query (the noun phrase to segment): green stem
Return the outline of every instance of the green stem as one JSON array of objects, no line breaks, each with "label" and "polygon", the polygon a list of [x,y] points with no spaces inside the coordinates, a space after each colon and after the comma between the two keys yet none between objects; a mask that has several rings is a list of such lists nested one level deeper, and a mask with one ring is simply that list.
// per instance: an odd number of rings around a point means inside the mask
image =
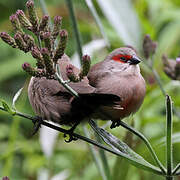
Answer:
[{"label": "green stem", "polygon": [[[124,158],[128,160],[135,166],[136,166],[136,164],[132,162],[131,161],[128,157],[122,156],[123,155],[119,152],[102,144],[99,143],[88,138],[75,133],[72,133],[67,130],[62,128],[46,122],[44,119],[42,122],[42,125],[46,126],[53,129],[66,134],[70,134],[77,138],[82,140],[88,143],[92,144],[109,152],[115,155],[117,155]],[[34,117],[30,115],[24,114],[20,112],[16,112],[15,116],[18,116],[23,117],[27,119],[30,119],[32,121],[36,121],[40,119],[38,117]],[[142,169],[153,172],[154,173],[159,175],[163,175],[161,171],[159,169],[147,166],[143,165],[145,166],[141,166]],[[7,113],[7,110],[6,110],[2,107],[0,107],[0,110],[6,111]]]},{"label": "green stem", "polygon": [[129,126],[125,123],[122,121],[120,121],[120,125],[122,126],[136,135],[142,140],[143,140],[150,152],[155,161],[163,173],[164,174],[166,174],[166,170],[159,160],[151,145],[144,135],[139,132],[133,128]]},{"label": "green stem", "polygon": [[72,23],[73,29],[75,36],[77,46],[77,50],[79,57],[80,61],[82,61],[82,54],[83,54],[82,52],[80,34],[78,30],[78,28],[77,24],[73,7],[72,0],[66,0],[67,5],[69,10],[70,16]]},{"label": "green stem", "polygon": [[49,15],[46,4],[44,1],[45,0],[39,0],[40,4],[42,10],[44,15]]},{"label": "green stem", "polygon": [[[152,71],[157,82],[163,95],[166,96],[166,93],[164,89],[159,75],[155,69],[153,67],[153,63],[146,63],[148,62],[154,61],[154,60],[149,59],[148,58],[147,62],[145,61],[144,62],[149,69],[151,69],[151,71]],[[174,106],[174,112],[178,118],[179,116],[180,118],[180,114]]]},{"label": "green stem", "polygon": [[173,169],[173,173],[171,174],[175,175],[180,168],[180,163]]},{"label": "green stem", "polygon": [[167,173],[168,177],[166,178],[171,179],[173,179],[172,174],[173,161],[172,152],[172,104],[171,99],[167,94],[166,97],[166,115],[167,119],[166,120],[167,125],[166,129],[167,127],[166,133],[167,131],[166,138],[166,152],[167,168]]},{"label": "green stem", "polygon": [[57,73],[56,71],[55,75],[59,83],[73,95],[73,96],[78,97],[79,97],[78,93],[75,91],[69,86],[68,85],[63,79],[62,79],[59,65],[56,65],[56,67]]},{"label": "green stem", "polygon": [[42,48],[42,45],[40,35],[37,35],[38,44],[40,49]]},{"label": "green stem", "polygon": [[157,72],[154,68],[151,68],[152,71],[155,77],[155,79],[156,79],[159,86],[164,96],[166,96],[166,93],[164,89],[159,76]]}]

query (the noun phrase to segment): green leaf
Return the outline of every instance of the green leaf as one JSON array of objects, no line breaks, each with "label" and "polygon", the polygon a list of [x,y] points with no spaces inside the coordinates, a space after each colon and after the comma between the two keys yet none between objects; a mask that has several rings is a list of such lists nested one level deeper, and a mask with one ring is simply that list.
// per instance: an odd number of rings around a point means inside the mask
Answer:
[{"label": "green leaf", "polygon": [[1,102],[3,107],[5,110],[5,112],[6,110],[9,114],[14,115],[17,113],[11,109],[5,101],[0,99],[0,103]]},{"label": "green leaf", "polygon": [[14,96],[13,99],[12,104],[12,108],[16,110],[15,104],[20,95],[21,95],[23,88],[20,88]]},{"label": "green leaf", "polygon": [[162,174],[160,170],[160,169],[146,161],[145,159],[131,149],[128,145],[121,141],[116,137],[103,129],[98,127],[94,121],[90,120],[90,124],[94,131],[103,139],[105,143],[112,147],[118,154],[120,156],[126,159],[133,165],[142,169],[153,172],[157,174]]},{"label": "green leaf", "polygon": [[131,1],[127,0],[105,0],[107,1],[101,0],[97,0],[97,2],[100,8],[107,19],[111,25],[117,33],[117,36],[119,36],[125,45],[126,44],[131,45],[136,48],[140,48],[141,31],[141,27],[136,13],[133,6],[132,5]]}]

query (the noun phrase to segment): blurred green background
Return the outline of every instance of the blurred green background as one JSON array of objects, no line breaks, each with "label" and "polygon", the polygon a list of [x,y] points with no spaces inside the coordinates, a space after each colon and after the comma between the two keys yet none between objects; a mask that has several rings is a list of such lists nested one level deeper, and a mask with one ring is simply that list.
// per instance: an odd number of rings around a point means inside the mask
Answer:
[{"label": "blurred green background", "polygon": [[[180,113],[180,82],[170,80],[163,71],[163,67],[161,57],[163,53],[174,60],[180,53],[180,0],[114,0],[110,1],[94,0],[92,1],[95,6],[98,13],[111,47],[107,48],[100,31],[86,3],[88,1],[80,0],[74,0],[73,3],[85,53],[89,52],[93,63],[100,61],[112,50],[124,45],[133,45],[138,49],[140,57],[142,54],[142,42],[145,34],[149,34],[153,40],[158,41],[158,48],[155,57],[155,68],[159,74],[166,92],[171,96],[175,107]],[[9,176],[11,180],[54,180],[59,179],[76,180],[80,179],[89,180],[101,180],[102,178],[97,169],[92,158],[86,143],[79,140],[68,144],[64,142],[62,134],[55,134],[54,129],[49,133],[45,130],[31,138],[32,127],[33,128],[31,121],[17,117],[13,117],[0,110],[0,177],[5,176]],[[144,103],[139,111],[134,116],[129,118],[126,122],[132,123],[132,118],[135,128],[142,132],[150,141],[158,155],[159,159],[165,164],[165,144],[164,142],[166,121],[165,112],[165,98],[159,88],[152,72],[142,63],[141,70],[147,84],[147,92]],[[11,105],[13,97],[20,88],[25,87],[17,103],[17,109],[22,112],[33,114],[32,110],[27,97],[27,88],[30,77],[21,69],[21,64],[25,62],[36,63],[30,54],[26,54],[10,47],[2,41],[0,41],[0,98],[5,100]],[[113,180],[127,179],[128,180],[159,180],[164,178],[136,168],[125,161],[109,153],[106,153]],[[63,17],[63,21],[62,28],[68,29],[69,37],[66,53],[72,57],[76,50],[76,46],[70,19],[65,0],[46,0],[47,9],[52,19],[55,15],[59,15]],[[5,31],[13,35],[12,28],[8,17],[19,9],[25,10],[25,0],[0,0],[0,32]],[[106,129],[121,139],[125,139],[130,144],[134,150],[150,162],[154,164],[152,159],[144,144],[138,139],[128,133],[120,127],[110,131],[109,125]],[[173,144],[174,166],[180,161],[180,119],[174,114],[173,133]],[[39,0],[35,1],[39,16],[43,15],[42,14]],[[78,127],[78,131],[83,134],[82,127]],[[92,138],[93,136],[92,130],[90,130]],[[103,125],[101,121],[98,125]],[[51,145],[44,144],[50,142]]]}]

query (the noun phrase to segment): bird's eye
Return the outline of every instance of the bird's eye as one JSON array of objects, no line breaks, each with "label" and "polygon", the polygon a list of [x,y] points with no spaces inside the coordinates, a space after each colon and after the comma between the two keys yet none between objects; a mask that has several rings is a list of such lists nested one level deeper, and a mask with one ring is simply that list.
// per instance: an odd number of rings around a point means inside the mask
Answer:
[{"label": "bird's eye", "polygon": [[121,57],[119,58],[123,61],[126,61],[126,58],[125,57]]}]

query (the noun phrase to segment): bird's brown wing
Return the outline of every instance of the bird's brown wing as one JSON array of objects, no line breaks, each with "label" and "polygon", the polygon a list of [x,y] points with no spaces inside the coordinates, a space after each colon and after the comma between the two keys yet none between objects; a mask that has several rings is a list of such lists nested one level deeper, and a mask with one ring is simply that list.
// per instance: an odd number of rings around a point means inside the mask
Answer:
[{"label": "bird's brown wing", "polygon": [[[69,113],[70,111],[72,99],[70,98],[74,98],[72,96],[58,81],[54,80],[49,80],[44,77],[40,78],[32,77],[29,85],[28,92],[29,99],[34,111],[40,116],[45,119],[54,121],[60,123],[62,116]],[[78,93],[92,93],[96,90],[88,84],[88,80],[89,79],[85,78],[80,82],[76,83],[69,83],[70,86]],[[60,66],[61,72],[64,80],[68,79],[66,75],[66,66],[70,63],[69,59],[65,54],[62,59],[58,62]],[[74,71],[76,74],[79,73],[79,69],[75,67],[74,66]]]}]

